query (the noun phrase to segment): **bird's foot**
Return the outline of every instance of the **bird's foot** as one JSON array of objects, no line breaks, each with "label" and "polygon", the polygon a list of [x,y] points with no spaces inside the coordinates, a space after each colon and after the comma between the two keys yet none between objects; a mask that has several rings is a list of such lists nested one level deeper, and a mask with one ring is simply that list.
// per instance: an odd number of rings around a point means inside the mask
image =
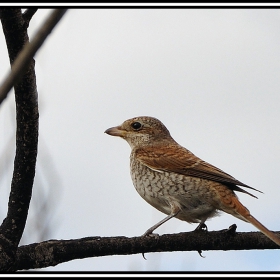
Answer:
[{"label": "bird's foot", "polygon": [[159,236],[160,235],[152,232],[155,230],[155,227],[152,227],[150,228],[142,235],[140,236],[144,237],[148,237],[146,236],[158,238]]},{"label": "bird's foot", "polygon": [[140,236],[143,237],[153,237],[158,239],[159,238],[159,234],[155,233],[149,232],[149,230],[147,231],[142,235]]},{"label": "bird's foot", "polygon": [[236,233],[237,225],[236,224],[232,224],[231,226],[228,227],[230,228],[222,230],[223,233],[232,234]]},{"label": "bird's foot", "polygon": [[[153,233],[150,229],[148,230],[142,235],[140,236],[143,237],[154,237],[157,241],[159,238],[159,234]],[[144,253],[145,254],[143,251],[142,256],[146,261],[147,259],[145,257]]]},{"label": "bird's foot", "polygon": [[208,230],[208,229],[205,223],[200,223],[194,231],[196,232],[200,231],[203,232],[207,232]]}]

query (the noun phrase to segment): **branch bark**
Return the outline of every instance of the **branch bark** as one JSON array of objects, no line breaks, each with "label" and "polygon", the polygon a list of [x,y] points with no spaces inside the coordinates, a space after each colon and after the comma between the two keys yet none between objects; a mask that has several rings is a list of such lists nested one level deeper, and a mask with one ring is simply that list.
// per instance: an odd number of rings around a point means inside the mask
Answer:
[{"label": "branch bark", "polygon": [[12,66],[11,73],[1,88],[0,101],[4,99],[13,85],[15,89],[16,113],[17,122],[16,139],[16,154],[14,162],[14,169],[8,206],[8,212],[6,217],[0,227],[0,271],[8,271],[12,269],[15,259],[17,249],[25,227],[31,197],[36,165],[38,137],[38,121],[39,115],[35,72],[34,68],[35,62],[32,58],[56,23],[50,29],[42,28],[39,35],[35,37],[33,44],[29,44],[26,22],[20,9],[0,9],[0,16],[9,54],[10,62]]},{"label": "branch bark", "polygon": [[30,8],[32,9],[27,9],[23,14],[24,21],[25,21],[26,28],[30,27],[29,26],[30,21],[31,19],[38,9],[34,9]]},{"label": "branch bark", "polygon": [[[34,67],[34,61],[28,64],[28,68],[21,81],[15,85],[16,112],[17,116],[16,146],[16,154],[14,164],[14,170],[8,206],[8,213],[0,228],[0,244],[1,248],[0,261],[0,270],[9,270],[14,261],[15,254],[24,229],[31,197],[33,181],[35,173],[35,167],[37,152],[38,126],[38,111],[37,96]],[[12,65],[21,50],[28,40],[27,30],[24,27],[24,21],[20,9],[2,9],[0,15],[9,54],[10,62]]]},{"label": "branch bark", "polygon": [[19,247],[17,253],[17,260],[15,269],[19,270],[35,268],[40,268],[52,266],[65,262],[76,259],[114,255],[126,255],[153,252],[186,251],[198,251],[198,252],[210,250],[247,250],[280,249],[277,245],[260,232],[240,233],[235,232],[236,226],[232,225],[229,229],[209,232],[205,231],[196,231],[184,233],[171,234],[167,234],[160,236],[134,237],[130,238],[126,237],[90,237],[72,240],[51,240]]}]

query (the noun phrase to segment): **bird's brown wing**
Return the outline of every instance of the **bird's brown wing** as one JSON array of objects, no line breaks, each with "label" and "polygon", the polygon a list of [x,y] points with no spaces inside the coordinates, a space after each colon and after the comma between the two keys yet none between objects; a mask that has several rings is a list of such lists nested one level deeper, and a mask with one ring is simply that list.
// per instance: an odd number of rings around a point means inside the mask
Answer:
[{"label": "bird's brown wing", "polygon": [[235,178],[214,166],[202,160],[183,147],[176,145],[167,145],[169,146],[155,147],[148,147],[137,149],[135,152],[136,157],[141,163],[154,170],[162,171],[173,172],[189,176],[197,177],[214,181],[219,182],[225,184],[234,190],[246,193],[254,197],[256,197],[235,185],[237,185],[249,188],[261,192],[245,184],[235,179]]}]

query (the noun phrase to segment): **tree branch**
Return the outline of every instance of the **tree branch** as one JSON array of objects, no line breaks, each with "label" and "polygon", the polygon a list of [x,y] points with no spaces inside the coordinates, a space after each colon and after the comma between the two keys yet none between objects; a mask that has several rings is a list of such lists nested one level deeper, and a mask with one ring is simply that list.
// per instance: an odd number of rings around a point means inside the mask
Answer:
[{"label": "tree branch", "polygon": [[25,27],[28,28],[29,26],[29,24],[31,19],[38,9],[27,9],[23,14],[23,18],[25,22]]},{"label": "tree branch", "polygon": [[[13,13],[14,9],[0,9],[0,16],[2,23],[3,29],[6,39],[9,52],[13,51],[15,54],[9,55],[12,66],[11,71],[0,87],[0,105],[6,97],[13,86],[20,78],[31,62],[33,57],[56,25],[63,16],[66,13],[67,9],[55,9],[38,31],[35,36],[31,43],[28,42],[27,30],[27,26],[22,14],[18,8],[18,14]],[[16,25],[18,29],[17,33],[13,38],[12,34],[8,33]],[[24,32],[26,37],[20,42],[18,42],[19,38]],[[33,12],[29,12],[26,17],[30,17]],[[17,46],[17,48],[12,50],[11,46]],[[22,49],[25,44],[24,50]],[[23,51],[20,53],[21,49]],[[7,42],[10,41],[10,44]],[[17,58],[18,53],[19,55]]]},{"label": "tree branch", "polygon": [[15,269],[19,270],[52,266],[65,262],[76,259],[114,255],[126,255],[153,252],[184,251],[193,251],[222,250],[247,250],[280,249],[277,245],[260,232],[240,233],[235,232],[236,226],[234,225],[226,230],[208,232],[204,231],[196,231],[184,233],[168,234],[156,237],[152,236],[142,237],[134,237],[130,238],[126,237],[90,237],[72,240],[51,240],[19,247],[17,253],[17,259]]},{"label": "tree branch", "polygon": [[[14,84],[15,93],[17,125],[16,138],[16,154],[14,164],[14,169],[8,206],[8,213],[0,228],[0,271],[6,271],[10,270],[14,262],[17,248],[25,227],[31,197],[36,165],[38,137],[38,117],[39,119],[36,81],[33,56],[42,44],[49,33],[65,12],[55,11],[43,27],[38,32],[31,44],[28,43],[28,39],[26,24],[20,9],[0,9],[0,16],[9,54],[10,62],[12,66],[11,74],[8,77],[0,89],[0,103]],[[55,19],[52,18],[55,13]]]}]

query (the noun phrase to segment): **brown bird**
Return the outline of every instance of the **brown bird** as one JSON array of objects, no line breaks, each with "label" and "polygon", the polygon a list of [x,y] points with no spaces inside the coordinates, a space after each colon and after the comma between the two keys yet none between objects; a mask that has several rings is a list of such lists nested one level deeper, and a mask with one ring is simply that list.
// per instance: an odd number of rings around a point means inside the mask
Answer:
[{"label": "brown bird", "polygon": [[216,216],[220,210],[232,215],[244,221],[249,222],[257,228],[278,245],[280,245],[280,238],[273,232],[269,230],[251,215],[249,211],[238,199],[234,191],[242,192],[254,196],[239,186],[257,190],[237,180],[233,177],[212,165],[200,159],[188,150],[177,143],[171,136],[168,130],[161,121],[152,117],[143,116],[133,118],[125,121],[119,126],[107,129],[105,133],[114,136],[118,136],[126,140],[132,149],[130,157],[130,170],[133,183],[137,191],[143,199],[160,211],[168,215],[168,216],[146,231],[144,235],[148,235],[165,222],[174,217],[190,223],[199,223],[198,230],[206,227],[204,223],[209,218]]}]

